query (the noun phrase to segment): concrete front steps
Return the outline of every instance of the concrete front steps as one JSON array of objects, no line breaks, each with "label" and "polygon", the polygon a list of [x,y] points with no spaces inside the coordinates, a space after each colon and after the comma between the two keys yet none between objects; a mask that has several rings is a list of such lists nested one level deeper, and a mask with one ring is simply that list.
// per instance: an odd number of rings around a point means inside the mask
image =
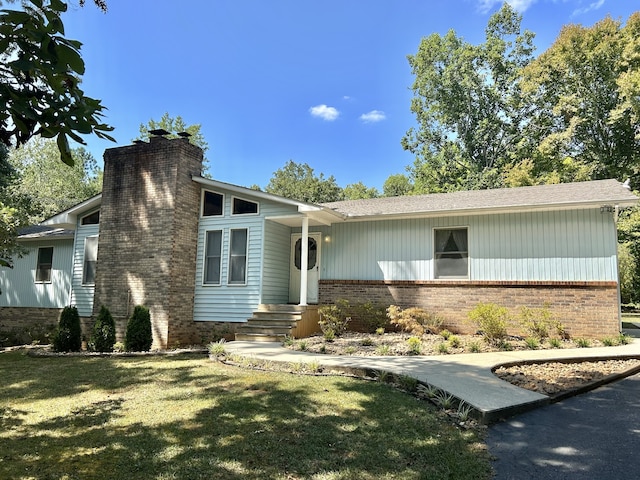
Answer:
[{"label": "concrete front steps", "polygon": [[241,341],[270,342],[281,342],[288,336],[296,338],[307,336],[319,330],[317,323],[318,317],[317,306],[306,306],[283,304],[271,305],[261,304],[248,320],[246,324],[238,327],[234,340]]}]

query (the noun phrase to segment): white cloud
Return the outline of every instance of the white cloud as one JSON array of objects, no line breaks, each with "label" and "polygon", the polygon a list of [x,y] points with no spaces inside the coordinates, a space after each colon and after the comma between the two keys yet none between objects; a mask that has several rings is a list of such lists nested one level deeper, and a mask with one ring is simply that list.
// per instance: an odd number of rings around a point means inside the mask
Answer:
[{"label": "white cloud", "polygon": [[[537,0],[506,0],[515,10],[521,13],[525,11],[533,4],[537,2]],[[481,13],[486,13],[490,10],[497,5],[501,5],[505,2],[502,0],[478,0],[478,7]]]},{"label": "white cloud", "polygon": [[375,110],[370,111],[370,112],[363,114],[359,117],[364,123],[376,123],[382,121],[386,119],[386,115],[383,111]]},{"label": "white cloud", "polygon": [[572,17],[575,16],[581,15],[600,8],[604,5],[605,1],[606,0],[598,0],[596,1],[591,3],[586,7],[577,9],[572,12]]},{"label": "white cloud", "polygon": [[323,105],[318,105],[310,108],[309,111],[312,116],[316,117],[321,118],[326,121],[333,121],[337,119],[340,113],[336,108],[332,107],[322,104]]}]

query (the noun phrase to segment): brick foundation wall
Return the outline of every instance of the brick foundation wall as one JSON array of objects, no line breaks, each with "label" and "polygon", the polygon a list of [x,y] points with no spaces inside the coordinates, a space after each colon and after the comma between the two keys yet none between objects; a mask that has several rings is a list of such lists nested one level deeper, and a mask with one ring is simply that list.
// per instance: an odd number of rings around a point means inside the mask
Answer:
[{"label": "brick foundation wall", "polygon": [[0,310],[0,331],[18,330],[28,328],[46,328],[52,326],[57,326],[61,308],[46,308],[24,307],[2,307]]},{"label": "brick foundation wall", "polygon": [[[532,282],[454,281],[450,282],[438,281],[413,282],[409,281],[365,281],[321,280],[319,287],[319,304],[331,304],[340,299],[349,300],[352,304],[369,302],[387,306],[393,304],[404,308],[417,306],[442,316],[447,329],[460,333],[475,333],[475,327],[467,319],[468,313],[479,303],[491,302],[507,307],[514,317],[518,315],[520,307],[541,308],[546,302],[555,316],[565,327],[571,337],[600,338],[619,334],[620,329],[619,316],[619,300],[616,282]],[[522,333],[515,330],[509,333]]]},{"label": "brick foundation wall", "polygon": [[151,137],[150,142],[105,150],[105,161],[94,301],[94,316],[102,305],[108,306],[118,325],[126,325],[126,319],[136,305],[145,305],[150,311],[154,341],[152,348],[167,348],[199,342],[199,335],[193,321],[193,304],[200,195],[200,188],[191,178],[202,171],[202,150],[182,138],[170,140],[160,137]]}]

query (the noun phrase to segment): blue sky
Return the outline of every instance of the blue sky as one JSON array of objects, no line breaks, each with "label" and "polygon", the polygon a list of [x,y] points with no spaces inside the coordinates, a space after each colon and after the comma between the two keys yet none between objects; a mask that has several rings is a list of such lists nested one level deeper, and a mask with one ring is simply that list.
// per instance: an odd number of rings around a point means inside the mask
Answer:
[{"label": "blue sky", "polygon": [[[416,122],[410,110],[412,76],[406,57],[416,52],[421,38],[436,32],[442,34],[451,29],[471,43],[482,43],[488,18],[503,4],[498,0],[194,0],[178,2],[165,0],[108,0],[109,12],[103,15],[89,0],[84,8],[71,7],[64,17],[67,37],[82,41],[82,54],[87,66],[82,85],[87,95],[100,99],[108,109],[106,122],[115,127],[117,145],[127,145],[138,135],[140,124],[161,117],[164,112],[181,117],[189,124],[199,123],[210,148],[207,154],[214,179],[241,185],[267,185],[272,173],[290,160],[309,164],[317,174],[334,175],[340,186],[361,181],[380,190],[388,175],[402,173],[414,160],[400,145],[400,139]],[[624,21],[639,7],[635,0],[514,0],[510,3],[523,14],[523,26],[536,34],[537,53],[541,53],[555,40],[563,24],[576,23],[589,26],[608,15]],[[90,136],[87,147],[100,162],[104,149],[117,146]]]}]

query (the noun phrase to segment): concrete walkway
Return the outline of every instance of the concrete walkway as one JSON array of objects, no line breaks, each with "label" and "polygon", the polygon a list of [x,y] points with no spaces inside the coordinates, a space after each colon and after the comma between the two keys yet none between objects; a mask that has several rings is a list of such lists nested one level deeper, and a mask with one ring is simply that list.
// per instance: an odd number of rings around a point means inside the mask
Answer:
[{"label": "concrete walkway", "polygon": [[407,375],[434,386],[453,395],[475,408],[484,423],[490,423],[552,402],[550,397],[517,387],[500,379],[492,373],[492,369],[500,365],[530,361],[587,360],[632,357],[640,358],[640,339],[635,339],[627,345],[611,347],[540,350],[428,356],[370,356],[366,357],[326,355],[285,349],[280,343],[230,342],[225,345],[225,350],[231,354],[284,363],[314,363],[326,368],[386,371],[394,374]]}]

